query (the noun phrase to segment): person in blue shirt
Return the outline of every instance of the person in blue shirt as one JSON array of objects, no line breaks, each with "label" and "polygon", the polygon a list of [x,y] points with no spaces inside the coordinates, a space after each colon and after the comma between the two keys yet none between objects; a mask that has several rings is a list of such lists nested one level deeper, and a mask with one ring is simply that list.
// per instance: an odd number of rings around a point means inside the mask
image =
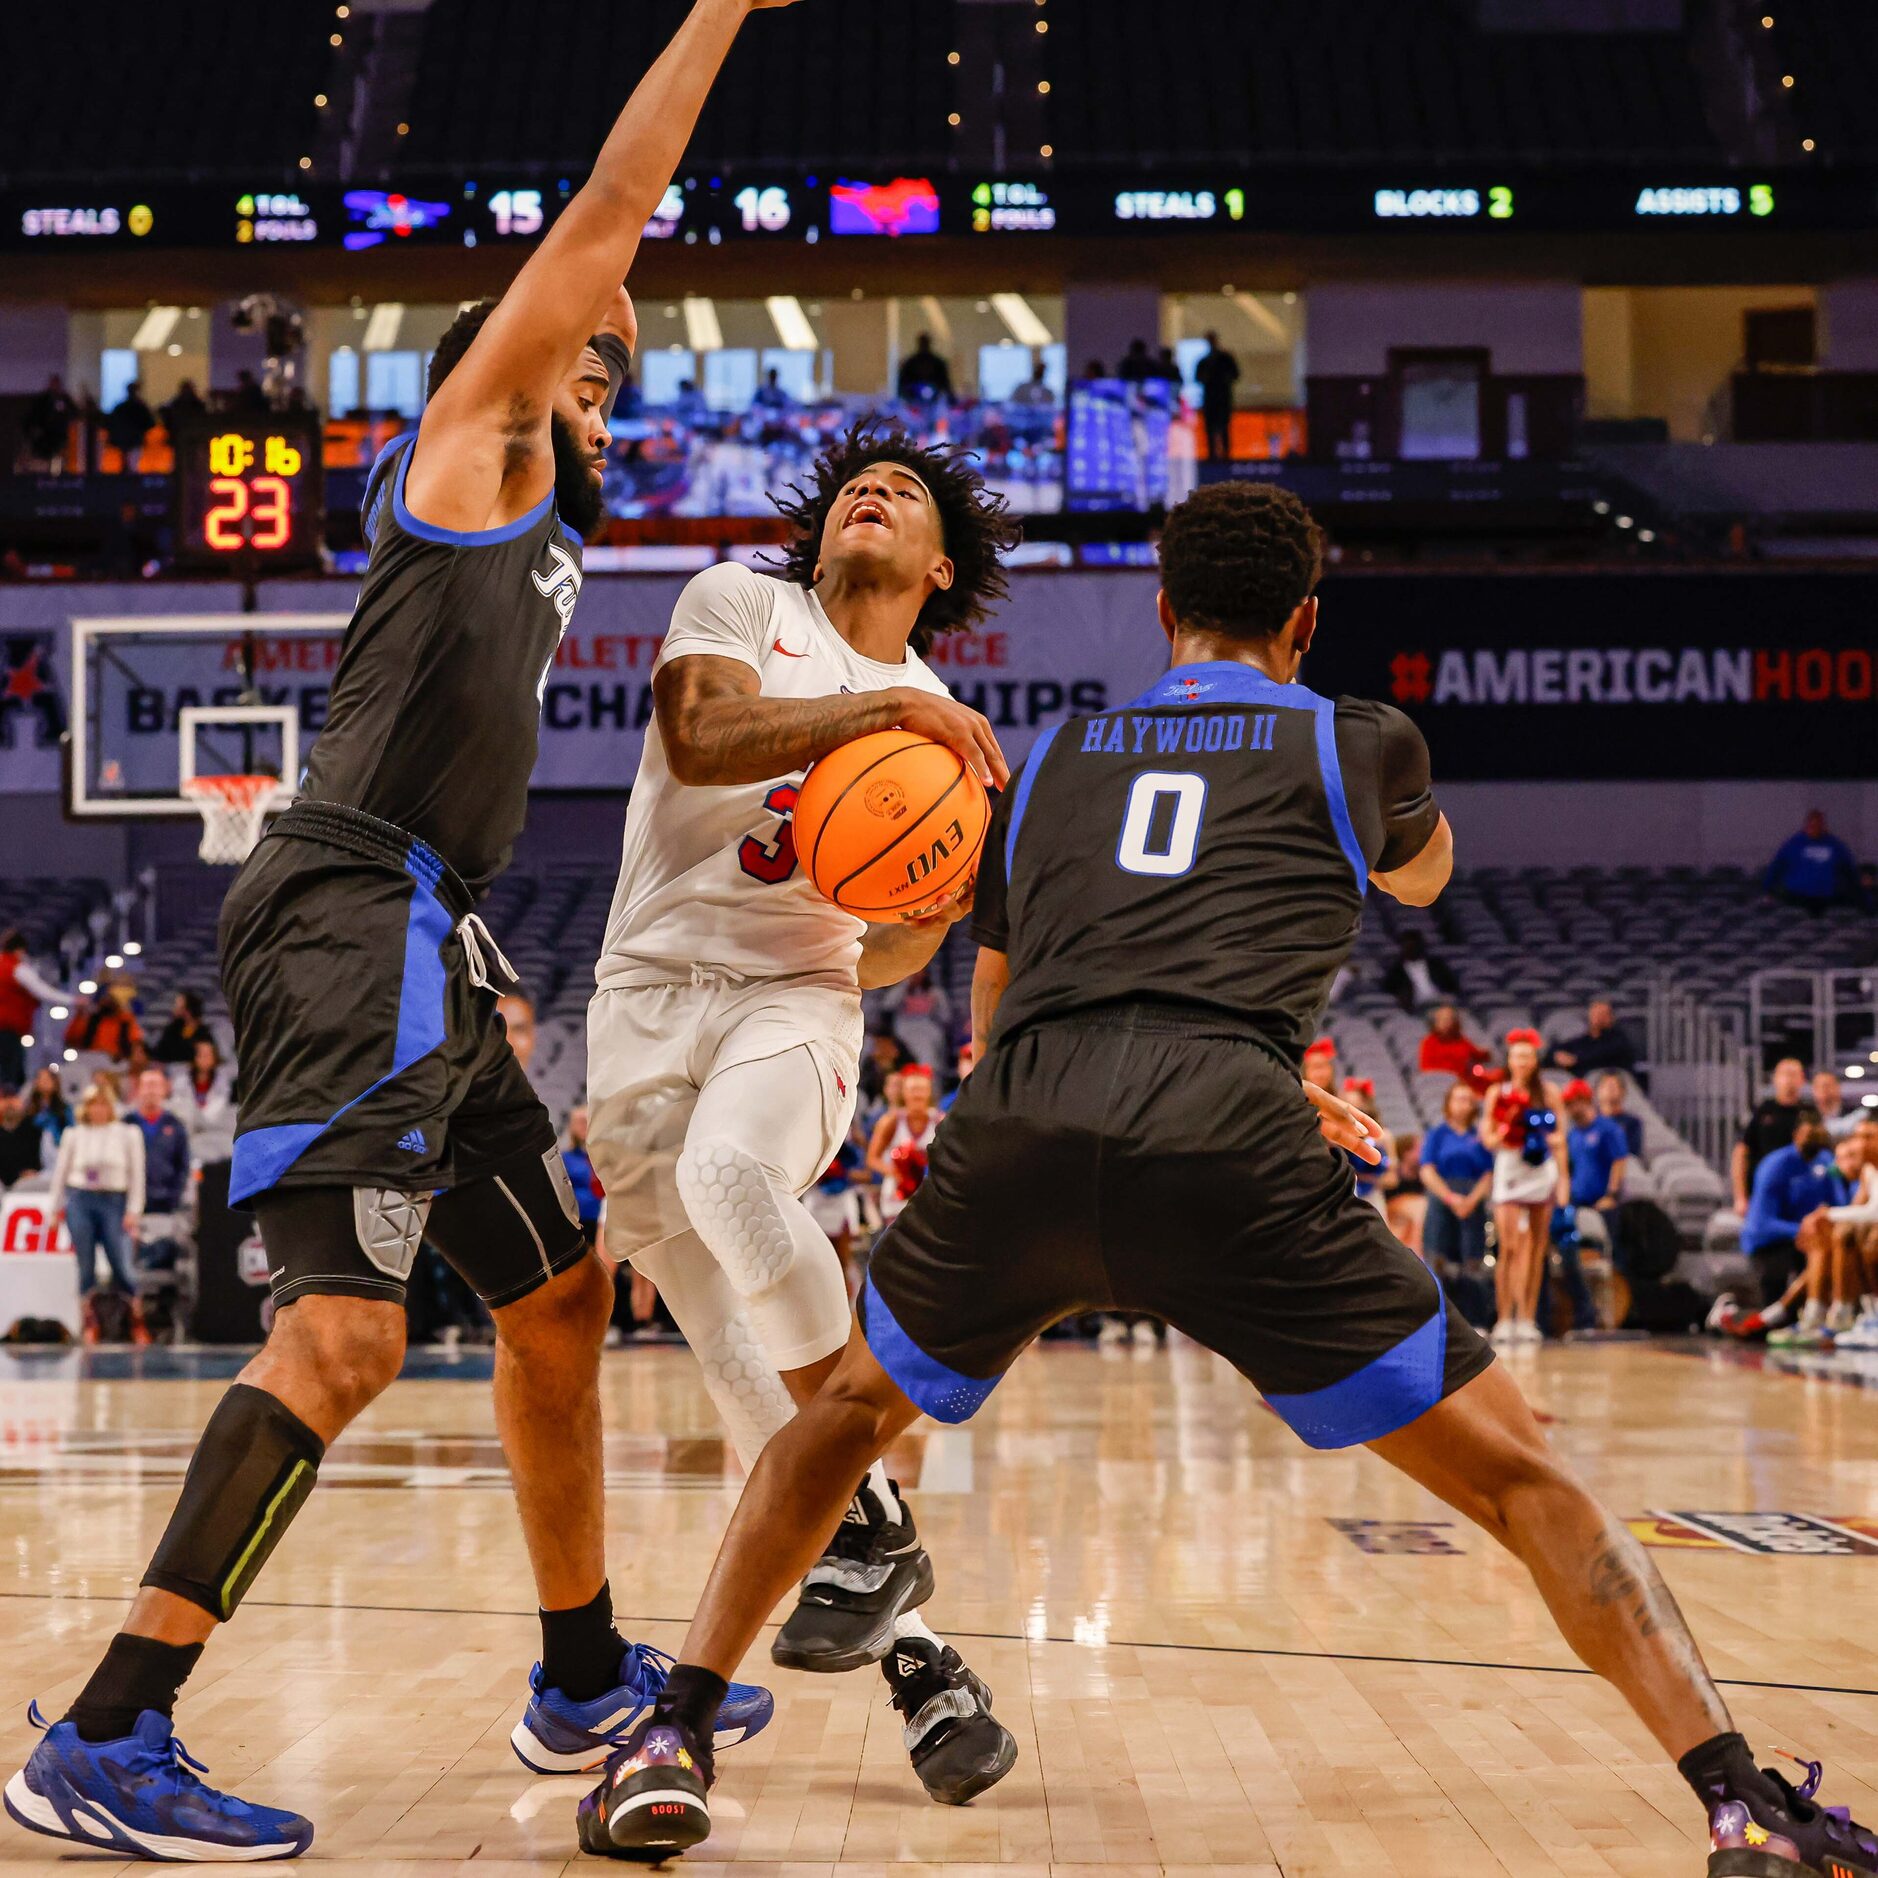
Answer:
[{"label": "person in blue shirt", "polygon": [[1763,877],[1764,892],[1815,913],[1837,904],[1856,904],[1861,900],[1856,859],[1844,841],[1829,833],[1824,813],[1816,809],[1807,814],[1801,831],[1788,839],[1774,855]]},{"label": "person in blue shirt", "polygon": [[1613,1071],[1607,1071],[1597,1078],[1594,1091],[1599,1116],[1612,1122],[1624,1133],[1628,1158],[1640,1158],[1643,1149],[1644,1131],[1642,1119],[1627,1110],[1628,1087],[1624,1076]]},{"label": "person in blue shirt", "polygon": [[602,1195],[596,1184],[587,1146],[588,1110],[584,1105],[578,1105],[569,1112],[561,1155],[573,1192],[582,1232],[590,1246],[596,1241],[602,1206]]},{"label": "person in blue shirt", "polygon": [[1846,1203],[1848,1186],[1835,1167],[1829,1134],[1814,1112],[1807,1110],[1796,1127],[1791,1145],[1768,1154],[1757,1166],[1740,1241],[1761,1282],[1764,1315],[1776,1305],[1790,1305],[1807,1276],[1809,1264],[1823,1266],[1830,1240],[1824,1208]]},{"label": "person in blue shirt", "polygon": [[189,1135],[183,1121],[169,1108],[170,1086],[167,1072],[154,1066],[139,1073],[135,1088],[136,1105],[128,1117],[143,1132],[145,1148],[145,1200],[137,1252],[138,1262],[148,1270],[173,1270],[178,1250],[174,1230],[164,1230],[164,1222],[184,1210],[190,1182],[191,1158]]},{"label": "person in blue shirt", "polygon": [[1477,1265],[1484,1261],[1493,1158],[1476,1131],[1481,1099],[1470,1085],[1457,1081],[1445,1097],[1442,1119],[1425,1133],[1420,1150],[1421,1179],[1427,1198],[1423,1227],[1423,1249],[1427,1259],[1462,1266]]},{"label": "person in blue shirt", "polygon": [[1571,1206],[1611,1210],[1619,1204],[1631,1149],[1627,1133],[1618,1121],[1599,1113],[1590,1084],[1580,1078],[1566,1085],[1563,1095],[1570,1124],[1566,1138],[1570,1176]]},{"label": "person in blue shirt", "polygon": [[1346,1157],[1354,1169],[1356,1196],[1387,1218],[1387,1184],[1394,1170],[1391,1138],[1376,1114],[1373,1079],[1350,1077],[1344,1080],[1341,1093],[1346,1100],[1377,1124],[1372,1133],[1372,1144],[1381,1158],[1373,1164],[1346,1150]]}]

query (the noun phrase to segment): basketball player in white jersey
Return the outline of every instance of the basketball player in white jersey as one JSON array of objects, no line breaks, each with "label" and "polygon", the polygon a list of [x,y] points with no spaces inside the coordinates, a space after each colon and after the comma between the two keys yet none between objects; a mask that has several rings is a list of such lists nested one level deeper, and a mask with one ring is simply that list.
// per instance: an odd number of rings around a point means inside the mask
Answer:
[{"label": "basketball player in white jersey", "polygon": [[[831,1371],[850,1333],[850,1305],[838,1256],[800,1198],[827,1170],[849,1129],[858,1085],[862,989],[893,984],[927,964],[970,891],[907,922],[870,926],[824,900],[797,863],[790,818],[806,767],[852,738],[899,726],[951,746],[988,785],[1009,777],[988,721],[954,701],[919,656],[938,632],[968,629],[1005,590],[999,556],[1017,537],[1000,498],[952,451],[919,449],[901,433],[856,427],[822,458],[782,510],[798,530],[779,578],[723,563],[686,586],[654,670],[655,708],[627,818],[623,863],[589,1017],[590,1154],[607,1192],[606,1248],[655,1282],[702,1364],[707,1385],[746,1464]],[[933,1591],[932,1568],[897,1490],[878,1465],[863,1483],[771,1653],[783,1665],[830,1672],[882,1660],[920,1777],[934,1797],[959,1804],[1009,1771],[1016,1746],[989,1712],[989,1691],[913,1614]]]}]

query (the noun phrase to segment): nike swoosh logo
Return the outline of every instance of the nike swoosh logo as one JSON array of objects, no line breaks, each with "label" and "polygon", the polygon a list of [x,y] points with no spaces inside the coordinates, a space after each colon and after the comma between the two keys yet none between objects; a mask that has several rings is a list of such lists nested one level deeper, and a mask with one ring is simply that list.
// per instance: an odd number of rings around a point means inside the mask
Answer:
[{"label": "nike swoosh logo", "polygon": [[786,647],[779,636],[773,645],[772,650],[785,656],[798,659],[809,657],[808,652],[793,652]]}]

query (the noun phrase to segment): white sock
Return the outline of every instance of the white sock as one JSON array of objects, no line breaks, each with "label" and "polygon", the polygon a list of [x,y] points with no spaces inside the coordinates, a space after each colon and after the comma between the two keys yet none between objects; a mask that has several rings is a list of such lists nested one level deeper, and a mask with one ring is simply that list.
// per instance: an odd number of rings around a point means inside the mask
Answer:
[{"label": "white sock", "polygon": [[894,1622],[894,1636],[898,1639],[916,1637],[933,1643],[936,1647],[943,1648],[943,1640],[929,1628],[917,1610],[902,1613]]},{"label": "white sock", "polygon": [[1778,1302],[1765,1308],[1762,1313],[1762,1327],[1766,1329],[1779,1328],[1789,1321],[1789,1307],[1783,1302]]},{"label": "white sock", "polygon": [[1822,1302],[1816,1299],[1808,1299],[1804,1305],[1798,1327],[1805,1329],[1816,1328],[1824,1322],[1825,1308]]},{"label": "white sock", "polygon": [[904,1516],[904,1509],[886,1472],[884,1458],[875,1461],[868,1470],[867,1481],[880,1499],[890,1523],[900,1523]]}]

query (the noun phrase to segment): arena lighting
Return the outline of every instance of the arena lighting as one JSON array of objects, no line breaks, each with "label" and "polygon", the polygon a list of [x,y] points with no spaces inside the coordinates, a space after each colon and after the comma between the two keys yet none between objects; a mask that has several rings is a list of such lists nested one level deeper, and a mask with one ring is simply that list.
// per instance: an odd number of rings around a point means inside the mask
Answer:
[{"label": "arena lighting", "polygon": [[1652,543],[1656,538],[1655,531],[1647,528],[1637,530],[1637,539],[1644,543]]},{"label": "arena lighting", "polygon": [[405,310],[404,304],[397,302],[382,302],[374,305],[370,312],[361,345],[362,351],[391,351],[396,347]]},{"label": "arena lighting", "polygon": [[1616,527],[1628,530],[1634,526],[1634,520],[1629,516],[1620,514],[1614,518]]},{"label": "arena lighting", "polygon": [[1878,1092],[1866,1094],[1862,1099],[1862,1106],[1869,1108],[1878,1108]]},{"label": "arena lighting", "polygon": [[1018,343],[1031,348],[1046,347],[1052,343],[1052,334],[1022,293],[1008,291],[991,294],[990,304]]},{"label": "arena lighting", "polygon": [[722,329],[713,300],[707,296],[685,296],[682,305],[688,345],[693,351],[706,352],[722,349],[724,344]]},{"label": "arena lighting", "polygon": [[98,987],[96,980],[88,978],[80,982],[79,988],[80,994],[88,997],[96,994]]},{"label": "arena lighting", "polygon": [[166,346],[182,316],[181,306],[158,305],[149,307],[131,339],[131,349],[136,352],[157,351]]},{"label": "arena lighting", "polygon": [[63,1005],[50,1006],[50,1016],[56,1021],[64,1021],[68,1019],[70,1014],[68,1007]]},{"label": "arena lighting", "polygon": [[66,1048],[63,1053],[63,1060],[68,1063],[76,1062],[78,1053],[74,1048]]},{"label": "arena lighting", "polygon": [[812,351],[818,349],[818,338],[798,298],[793,295],[776,295],[766,298],[766,307],[783,347],[793,351]]},{"label": "arena lighting", "polygon": [[23,1034],[20,1038],[20,1042],[23,1048],[29,1049],[35,1046],[36,1038],[33,1034]]},{"label": "arena lighting", "polygon": [[119,970],[123,968],[124,959],[121,954],[113,953],[106,956],[104,963],[109,970]]},{"label": "arena lighting", "polygon": [[1874,1050],[1869,1055],[1868,1059],[1871,1063],[1878,1064],[1878,1050]]},{"label": "arena lighting", "polygon": [[1855,1063],[1847,1066],[1843,1074],[1849,1079],[1862,1079],[1866,1073],[1864,1065]]},{"label": "arena lighting", "polygon": [[123,953],[127,958],[140,956],[143,949],[140,943],[135,941],[128,941],[123,948]]}]

